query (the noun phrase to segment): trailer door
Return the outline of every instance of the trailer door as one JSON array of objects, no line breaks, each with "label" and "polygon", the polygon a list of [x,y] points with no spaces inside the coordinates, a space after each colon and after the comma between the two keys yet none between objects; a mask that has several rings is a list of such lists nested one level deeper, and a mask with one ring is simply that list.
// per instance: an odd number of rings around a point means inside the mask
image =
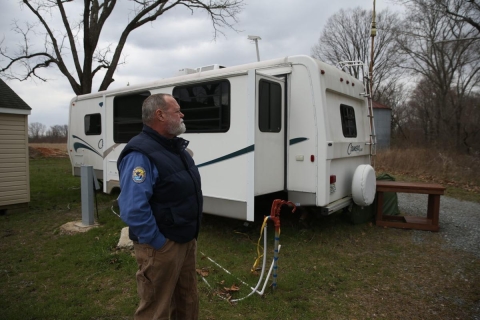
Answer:
[{"label": "trailer door", "polygon": [[285,124],[284,117],[285,111],[285,82],[283,78],[282,79],[259,73],[257,70],[255,80],[255,134],[254,157],[254,192],[256,196],[284,190],[285,164]]}]

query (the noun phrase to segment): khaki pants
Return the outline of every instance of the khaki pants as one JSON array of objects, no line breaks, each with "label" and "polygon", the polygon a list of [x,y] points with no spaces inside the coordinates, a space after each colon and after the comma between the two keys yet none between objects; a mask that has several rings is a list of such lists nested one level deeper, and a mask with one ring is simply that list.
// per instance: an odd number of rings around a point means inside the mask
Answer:
[{"label": "khaki pants", "polygon": [[198,319],[198,299],[196,269],[196,239],[182,245],[168,239],[166,243],[160,250],[155,250],[151,245],[134,243],[135,254],[138,266],[138,270],[136,274],[137,284],[137,289],[140,300],[139,306],[134,317],[137,320],[150,320],[154,319],[163,320],[194,320]]}]

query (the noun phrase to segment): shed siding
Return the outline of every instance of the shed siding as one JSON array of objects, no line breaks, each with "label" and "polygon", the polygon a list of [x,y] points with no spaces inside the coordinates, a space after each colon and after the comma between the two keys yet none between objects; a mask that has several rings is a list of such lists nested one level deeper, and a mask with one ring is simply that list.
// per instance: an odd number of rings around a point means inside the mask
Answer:
[{"label": "shed siding", "polygon": [[11,205],[17,204],[28,203],[30,199],[29,170],[28,145],[28,119],[26,115],[8,114],[0,113],[0,208]]},{"label": "shed siding", "polygon": [[390,147],[391,127],[391,109],[374,109],[374,116],[376,139],[378,149],[387,149]]}]

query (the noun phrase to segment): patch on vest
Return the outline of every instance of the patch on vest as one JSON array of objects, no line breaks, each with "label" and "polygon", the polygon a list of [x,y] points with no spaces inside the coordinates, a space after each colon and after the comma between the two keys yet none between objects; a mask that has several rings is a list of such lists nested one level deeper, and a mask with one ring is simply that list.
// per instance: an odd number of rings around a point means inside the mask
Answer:
[{"label": "patch on vest", "polygon": [[145,181],[146,177],[146,172],[144,168],[142,167],[135,167],[132,174],[132,180],[136,183],[141,183]]}]

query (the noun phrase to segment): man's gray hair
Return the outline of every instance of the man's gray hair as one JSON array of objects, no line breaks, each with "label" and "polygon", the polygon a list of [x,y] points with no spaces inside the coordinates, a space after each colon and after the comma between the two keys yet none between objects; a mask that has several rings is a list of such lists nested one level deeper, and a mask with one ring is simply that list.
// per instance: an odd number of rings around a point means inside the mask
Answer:
[{"label": "man's gray hair", "polygon": [[144,101],[142,107],[142,120],[144,124],[150,124],[153,120],[155,116],[155,111],[158,109],[165,110],[167,106],[165,99],[166,96],[172,96],[169,94],[164,94],[160,93],[162,94],[155,94],[150,96],[145,100]]}]

